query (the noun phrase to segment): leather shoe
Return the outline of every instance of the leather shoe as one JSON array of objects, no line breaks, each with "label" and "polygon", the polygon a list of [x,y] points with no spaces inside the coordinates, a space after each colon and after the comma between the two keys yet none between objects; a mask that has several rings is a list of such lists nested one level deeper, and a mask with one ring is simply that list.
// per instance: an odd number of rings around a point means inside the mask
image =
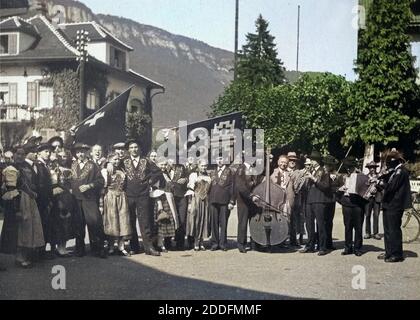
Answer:
[{"label": "leather shoe", "polygon": [[240,244],[238,244],[238,249],[240,253],[246,253],[247,252],[244,245]]},{"label": "leather shoe", "polygon": [[365,234],[364,239],[369,239],[373,237],[369,234]]},{"label": "leather shoe", "polygon": [[363,255],[363,252],[359,251],[355,251],[355,256],[358,256],[359,257]]},{"label": "leather shoe", "polygon": [[387,253],[382,253],[376,257],[378,258],[376,259],[380,260],[384,260],[390,258],[385,254]]},{"label": "leather shoe", "polygon": [[220,246],[220,249],[223,251],[227,251],[227,248],[223,246]]},{"label": "leather shoe", "polygon": [[348,255],[353,254],[353,251],[351,250],[344,250],[345,251],[341,252],[341,255]]},{"label": "leather shoe", "polygon": [[375,234],[374,236],[373,234],[373,238],[377,240],[381,240],[382,239],[380,235],[379,234]]},{"label": "leather shoe", "polygon": [[300,253],[313,253],[315,252],[314,248],[306,247],[302,248],[304,249],[299,250]]},{"label": "leather shoe", "polygon": [[131,257],[131,254],[124,249],[125,250],[120,250],[119,253],[120,256]]},{"label": "leather shoe", "polygon": [[394,263],[399,262],[403,262],[404,260],[404,258],[402,257],[398,257],[392,256],[388,258],[385,258],[385,262]]},{"label": "leather shoe", "polygon": [[146,255],[159,256],[161,255],[159,252],[153,249],[148,250],[150,251],[146,251]]},{"label": "leather shoe", "polygon": [[319,256],[323,256],[328,254],[328,252],[326,251],[320,250],[322,251],[319,251],[317,255]]},{"label": "leather shoe", "polygon": [[215,251],[219,249],[220,248],[216,245],[211,246],[211,250],[210,248],[211,251]]}]

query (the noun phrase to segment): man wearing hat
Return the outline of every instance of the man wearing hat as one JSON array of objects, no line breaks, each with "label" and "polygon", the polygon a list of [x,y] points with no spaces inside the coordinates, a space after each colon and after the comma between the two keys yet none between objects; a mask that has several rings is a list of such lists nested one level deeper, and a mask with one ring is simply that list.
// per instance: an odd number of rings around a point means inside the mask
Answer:
[{"label": "man wearing hat", "polygon": [[392,150],[386,154],[385,159],[388,173],[378,185],[384,190],[382,203],[383,209],[384,241],[385,239],[385,254],[381,254],[378,258],[383,259],[387,262],[401,262],[404,260],[403,253],[401,224],[404,210],[411,207],[411,189],[409,179],[409,171],[403,166],[404,160],[401,154],[397,150]]},{"label": "man wearing hat", "polygon": [[37,161],[35,161],[36,168],[38,181],[38,189],[39,193],[36,200],[41,218],[44,233],[45,243],[50,243],[51,247],[51,251],[49,255],[46,255],[45,248],[41,253],[41,258],[52,258],[54,257],[53,253],[55,249],[55,244],[51,243],[51,226],[52,228],[51,219],[51,211],[53,195],[52,186],[51,176],[50,171],[50,158],[52,147],[49,143],[40,144],[37,148]]},{"label": "man wearing hat", "polygon": [[[378,233],[379,233],[378,227],[379,223],[380,208],[382,199],[382,192],[376,188],[378,175],[376,171],[379,165],[372,161],[365,166],[369,169],[368,177],[370,186],[369,189],[369,201],[365,207],[365,234],[364,238],[368,239],[372,237],[377,240],[380,240],[381,238]],[[373,211],[373,234],[372,231],[372,226],[371,221],[372,209]]]},{"label": "man wearing hat", "polygon": [[308,188],[306,212],[306,226],[308,233],[308,242],[305,247],[299,252],[306,253],[315,251],[316,236],[315,231],[315,219],[318,232],[319,241],[318,245],[319,249],[318,255],[321,256],[328,254],[327,241],[327,233],[325,219],[327,209],[327,205],[333,201],[332,195],[331,180],[329,174],[325,172],[322,166],[322,159],[321,154],[317,151],[313,151],[309,157],[311,160],[311,170],[308,174],[309,179],[308,184]]},{"label": "man wearing hat", "polygon": [[130,240],[131,254],[136,254],[140,252],[140,248],[137,230],[137,220],[138,220],[144,248],[147,255],[160,256],[160,253],[153,248],[153,212],[152,203],[149,194],[152,186],[157,182],[160,177],[160,169],[155,165],[151,165],[149,160],[140,156],[141,153],[139,143],[135,140],[129,140],[126,144],[129,156],[123,160],[123,166],[127,177],[126,192],[128,200],[130,215],[130,221],[132,229],[132,239]]},{"label": "man wearing hat", "polygon": [[121,162],[121,164],[124,159],[126,154],[126,144],[124,142],[120,142],[113,145],[112,148],[113,152],[114,152],[118,155]]},{"label": "man wearing hat", "polygon": [[[344,185],[338,189],[337,196],[338,202],[342,205],[343,217],[345,228],[345,244],[344,251],[340,254],[345,255],[354,254],[359,257],[363,254],[362,250],[363,242],[363,224],[365,201],[360,195],[347,192],[348,188],[345,181],[350,178],[353,173],[357,173],[356,167],[358,163],[355,157],[350,156],[343,160],[343,165],[347,173],[343,178],[344,180]],[[353,230],[354,232],[354,243],[353,240]]]},{"label": "man wearing hat", "polygon": [[331,185],[333,193],[332,197],[331,202],[327,203],[326,208],[325,220],[327,233],[327,249],[331,250],[335,250],[335,247],[333,245],[332,235],[334,216],[335,216],[336,202],[335,192],[338,190],[340,182],[337,176],[336,167],[339,161],[332,155],[328,155],[323,158],[324,168],[326,173],[329,174],[331,181]]},{"label": "man wearing hat", "polygon": [[76,158],[72,165],[72,171],[71,186],[72,192],[76,199],[75,212],[76,256],[83,256],[85,253],[85,245],[84,241],[86,224],[88,227],[90,244],[94,254],[98,255],[102,258],[106,258],[106,252],[104,246],[104,242],[105,238],[102,219],[98,205],[99,192],[104,186],[104,179],[101,174],[99,167],[92,161],[88,159],[86,155],[90,148],[90,146],[80,143],[76,143],[72,149]]},{"label": "man wearing hat", "polygon": [[297,242],[297,232],[302,236],[304,232],[303,230],[304,226],[302,221],[301,223],[302,199],[299,194],[294,188],[296,184],[296,180],[299,179],[299,171],[297,168],[297,164],[298,158],[296,152],[290,152],[287,154],[288,162],[288,171],[289,171],[294,192],[293,199],[294,197],[293,206],[291,209],[290,226],[290,235],[289,239],[291,246],[299,246]]}]

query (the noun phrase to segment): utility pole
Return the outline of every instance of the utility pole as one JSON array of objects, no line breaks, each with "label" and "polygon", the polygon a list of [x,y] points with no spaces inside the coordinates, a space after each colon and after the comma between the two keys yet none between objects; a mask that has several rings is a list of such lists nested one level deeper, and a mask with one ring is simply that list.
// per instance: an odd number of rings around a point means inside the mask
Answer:
[{"label": "utility pole", "polygon": [[80,97],[80,109],[79,114],[80,112],[79,119],[81,123],[86,117],[86,101],[85,78],[85,65],[88,60],[88,55],[87,46],[90,39],[88,38],[89,32],[82,29],[77,31],[77,48],[79,52],[79,56],[77,57],[77,61],[79,61],[79,75]]},{"label": "utility pole", "polygon": [[237,68],[238,50],[238,32],[239,14],[239,0],[236,0],[235,13],[235,40],[234,59],[234,80],[236,80],[237,74]]},{"label": "utility pole", "polygon": [[300,5],[298,5],[298,10],[297,27],[297,50],[296,67],[296,71],[298,74],[299,70],[299,55],[300,37]]}]

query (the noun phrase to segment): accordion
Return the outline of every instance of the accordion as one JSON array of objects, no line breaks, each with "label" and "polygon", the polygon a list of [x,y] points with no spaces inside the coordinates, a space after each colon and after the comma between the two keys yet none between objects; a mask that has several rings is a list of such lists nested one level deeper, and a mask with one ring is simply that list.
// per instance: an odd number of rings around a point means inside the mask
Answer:
[{"label": "accordion", "polygon": [[367,175],[360,173],[353,173],[348,177],[346,178],[345,182],[345,186],[347,189],[346,193],[359,195],[360,197],[365,198],[365,196],[368,190],[370,185],[369,182],[369,178]]}]

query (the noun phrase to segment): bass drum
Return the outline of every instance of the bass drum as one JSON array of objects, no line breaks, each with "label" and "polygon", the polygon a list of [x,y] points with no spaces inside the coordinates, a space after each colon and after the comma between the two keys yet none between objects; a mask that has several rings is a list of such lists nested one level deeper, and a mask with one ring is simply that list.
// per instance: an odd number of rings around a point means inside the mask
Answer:
[{"label": "bass drum", "polygon": [[250,233],[253,241],[260,245],[265,246],[273,246],[278,245],[286,241],[289,235],[289,223],[287,217],[284,216],[275,212],[266,212],[264,213],[258,214],[250,219]]}]

